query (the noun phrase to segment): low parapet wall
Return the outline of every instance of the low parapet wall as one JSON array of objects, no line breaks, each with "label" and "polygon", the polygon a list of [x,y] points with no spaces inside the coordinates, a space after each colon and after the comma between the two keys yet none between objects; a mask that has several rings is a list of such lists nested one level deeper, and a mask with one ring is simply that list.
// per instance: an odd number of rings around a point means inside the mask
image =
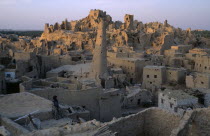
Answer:
[{"label": "low parapet wall", "polygon": [[[53,117],[52,110],[45,110],[47,111],[42,111],[32,114],[34,118],[36,118],[40,120],[41,121],[43,121],[53,119]],[[26,117],[21,119],[15,122],[21,125],[25,125],[25,121],[27,117],[28,119],[28,116],[26,116]],[[18,118],[12,118],[12,120],[16,120]]]},{"label": "low parapet wall", "polygon": [[[115,133],[116,133],[121,136],[126,136],[130,135],[132,136],[136,135],[143,136],[158,136],[156,135],[165,136],[170,136],[172,131],[179,126],[181,118],[181,117],[178,116],[174,114],[172,114],[164,110],[157,108],[150,108],[148,109],[143,111],[136,114],[120,118],[111,122],[107,124],[108,130],[109,131]],[[98,132],[99,134],[103,134],[103,132]]]},{"label": "low parapet wall", "polygon": [[25,92],[26,90],[30,90],[32,87],[32,81],[34,80],[28,77],[24,76],[20,79],[23,81],[23,82],[19,84],[20,92]]},{"label": "low parapet wall", "polygon": [[20,125],[16,123],[10,119],[5,117],[2,117],[1,120],[1,125],[5,127],[13,136],[19,136],[19,135],[28,133],[31,132]]}]

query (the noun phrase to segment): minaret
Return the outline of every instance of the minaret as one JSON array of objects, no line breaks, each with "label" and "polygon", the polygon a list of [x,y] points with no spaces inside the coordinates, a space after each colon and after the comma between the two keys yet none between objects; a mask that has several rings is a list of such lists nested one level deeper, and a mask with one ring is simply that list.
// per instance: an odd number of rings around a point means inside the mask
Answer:
[{"label": "minaret", "polygon": [[97,37],[95,47],[95,48],[93,52],[93,62],[92,69],[93,75],[96,80],[98,84],[102,84],[103,81],[104,83],[108,76],[107,65],[107,57],[106,40],[106,31],[105,24],[103,19],[101,19],[99,25],[98,24]]}]

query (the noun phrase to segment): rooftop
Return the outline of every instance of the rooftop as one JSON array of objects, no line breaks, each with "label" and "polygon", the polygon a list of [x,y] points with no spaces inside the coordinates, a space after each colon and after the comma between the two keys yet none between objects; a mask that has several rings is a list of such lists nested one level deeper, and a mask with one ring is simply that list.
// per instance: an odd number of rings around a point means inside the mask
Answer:
[{"label": "rooftop", "polygon": [[144,58],[126,58],[123,57],[119,59],[125,60],[132,61],[145,60]]},{"label": "rooftop", "polygon": [[90,72],[92,63],[87,63],[83,64],[71,65],[65,65],[52,70],[47,73],[58,73],[62,71],[66,71],[70,72],[71,71],[75,74],[79,74],[83,73]]},{"label": "rooftop", "polygon": [[197,72],[191,72],[190,75],[193,76],[198,76],[209,77],[210,75],[209,73],[205,73]]},{"label": "rooftop", "polygon": [[162,93],[166,95],[171,98],[178,99],[176,100],[190,99],[197,99],[197,98],[184,92],[181,90],[169,90],[167,89],[161,92]]},{"label": "rooftop", "polygon": [[168,70],[180,71],[187,70],[184,68],[177,68],[171,67],[167,67]]},{"label": "rooftop", "polygon": [[206,94],[208,93],[209,94],[210,93],[210,89],[200,88],[193,88],[193,92],[197,91],[198,92]]},{"label": "rooftop", "polygon": [[165,66],[157,66],[153,65],[149,65],[144,67],[145,68],[154,69],[158,69],[165,68]]},{"label": "rooftop", "polygon": [[52,102],[48,100],[33,94],[25,92],[21,93],[5,95],[0,97],[0,115],[2,115],[10,118],[14,118],[26,115],[35,111],[47,111],[52,109]]},{"label": "rooftop", "polygon": [[191,45],[173,45],[175,46],[171,46],[171,48],[176,47],[174,48],[179,47],[188,47],[186,46],[191,47]]}]

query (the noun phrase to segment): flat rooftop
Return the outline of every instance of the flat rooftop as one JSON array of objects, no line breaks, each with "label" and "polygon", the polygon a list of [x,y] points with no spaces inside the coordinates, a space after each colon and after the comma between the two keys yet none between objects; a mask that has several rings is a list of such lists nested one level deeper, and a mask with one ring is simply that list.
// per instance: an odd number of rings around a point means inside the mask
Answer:
[{"label": "flat rooftop", "polygon": [[210,51],[210,49],[208,48],[194,48],[189,51]]},{"label": "flat rooftop", "polygon": [[164,93],[162,94],[169,96],[167,97],[173,98],[177,100],[188,99],[198,99],[196,97],[188,94],[181,90],[169,90],[167,89],[163,91],[160,93]]},{"label": "flat rooftop", "polygon": [[158,66],[152,65],[148,65],[143,68],[155,69],[158,69],[165,68],[165,66]]},{"label": "flat rooftop", "polygon": [[205,94],[209,94],[210,93],[210,89],[200,88],[194,88],[190,91],[193,92],[199,92]]},{"label": "flat rooftop", "polygon": [[197,72],[191,72],[190,75],[193,76],[198,76],[209,77],[210,75],[209,73],[205,73]]},{"label": "flat rooftop", "polygon": [[184,68],[177,68],[171,67],[167,67],[168,70],[179,71],[187,70]]},{"label": "flat rooftop", "polygon": [[70,72],[71,71],[75,74],[81,74],[81,71],[83,73],[90,72],[91,71],[91,67],[92,63],[86,63],[84,64],[69,65],[65,65],[52,70],[46,73],[58,73],[62,71],[69,71]]},{"label": "flat rooftop", "polygon": [[130,61],[144,61],[146,59],[144,58],[129,58],[124,57],[120,58],[117,59],[120,59]]},{"label": "flat rooftop", "polygon": [[191,45],[175,45],[171,46],[171,48],[182,47],[191,47]]},{"label": "flat rooftop", "polygon": [[26,92],[22,92],[24,93],[20,93],[5,95],[0,97],[0,115],[5,116],[9,118],[14,118],[26,115],[30,113],[38,110],[39,111],[47,111],[52,109],[52,102],[46,99],[33,94]]}]

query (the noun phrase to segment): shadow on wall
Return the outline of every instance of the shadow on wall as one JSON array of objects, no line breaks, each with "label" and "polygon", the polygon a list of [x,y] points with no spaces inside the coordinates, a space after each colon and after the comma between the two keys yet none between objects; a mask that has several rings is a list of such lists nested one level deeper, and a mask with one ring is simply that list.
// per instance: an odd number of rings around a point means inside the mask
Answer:
[{"label": "shadow on wall", "polygon": [[156,108],[150,108],[150,109],[137,113],[138,114],[128,116],[124,118],[121,118],[113,123],[108,124],[109,131],[116,133],[121,136],[170,136],[173,129],[178,127],[180,123],[181,117],[175,115],[163,110]]},{"label": "shadow on wall", "polygon": [[15,83],[12,82],[6,83],[6,86],[7,94],[18,93],[20,92],[19,85],[21,82],[22,81],[18,82],[13,82]]}]

